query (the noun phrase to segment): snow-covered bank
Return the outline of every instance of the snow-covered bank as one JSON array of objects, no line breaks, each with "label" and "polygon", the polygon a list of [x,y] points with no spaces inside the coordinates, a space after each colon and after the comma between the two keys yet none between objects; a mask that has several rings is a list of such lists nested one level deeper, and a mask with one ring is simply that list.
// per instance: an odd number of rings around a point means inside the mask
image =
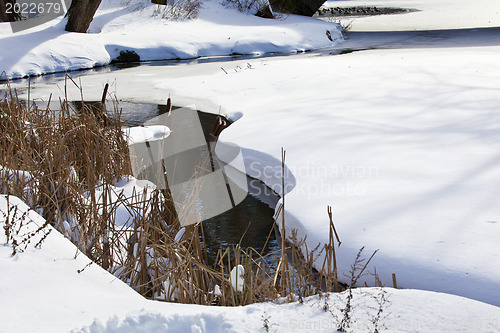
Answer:
[{"label": "snow-covered bank", "polygon": [[127,5],[120,0],[104,0],[96,14],[87,34],[68,33],[64,31],[65,19],[59,22],[54,21],[54,26],[14,34],[0,33],[0,72],[5,71],[8,77],[13,78],[86,68],[104,65],[120,56],[120,52],[135,52],[141,60],[180,59],[237,54],[254,54],[276,52],[294,52],[329,47],[343,40],[339,24],[329,23],[317,19],[291,16],[278,20],[271,20],[243,14],[234,9],[222,6],[218,0],[209,0],[205,1],[197,19],[172,21],[153,14],[157,6],[146,0],[139,0]]},{"label": "snow-covered bank", "polygon": [[[24,252],[11,256],[12,246],[7,244],[4,233],[0,234],[0,264],[2,271],[0,278],[2,332],[178,332],[182,331],[201,332],[250,332],[265,331],[264,325],[266,320],[271,331],[282,332],[333,332],[342,317],[340,310],[344,308],[346,294],[334,294],[308,298],[302,303],[279,305],[266,303],[240,307],[211,307],[148,301],[97,265],[85,266],[91,261],[81,253],[75,258],[76,247],[50,226],[51,231],[39,249],[34,246],[39,239],[35,237]],[[352,328],[357,332],[372,332],[374,327],[373,320],[379,308],[384,310],[377,323],[379,329],[395,332],[500,332],[499,326],[500,308],[456,296],[421,291],[368,288],[354,291],[352,318]],[[31,210],[24,220],[26,232],[44,224],[44,219]],[[19,219],[29,208],[17,198],[10,196],[8,200],[11,207],[16,205]],[[4,227],[3,213],[7,213],[7,197],[0,194],[0,225]]]},{"label": "snow-covered bank", "polygon": [[[90,265],[81,273],[77,273],[91,261],[82,254],[77,254],[77,248],[49,225],[50,234],[42,244],[41,249],[34,248],[42,235],[35,237],[25,251],[12,257],[12,246],[7,244],[3,228],[0,235],[0,253],[2,272],[0,276],[2,311],[2,332],[25,332],[32,331],[47,332],[51,331],[68,332],[77,323],[85,323],[97,318],[104,320],[109,316],[105,314],[113,308],[113,313],[127,314],[130,302],[143,302],[143,298],[129,287],[97,265]],[[25,227],[24,233],[31,232],[45,223],[44,219],[31,210],[24,222],[33,221],[32,225]],[[10,207],[17,205],[18,209],[15,220],[20,224],[23,213],[28,211],[28,207],[18,199],[11,196],[9,200]],[[7,197],[0,194],[0,217],[3,227],[7,210]]]}]

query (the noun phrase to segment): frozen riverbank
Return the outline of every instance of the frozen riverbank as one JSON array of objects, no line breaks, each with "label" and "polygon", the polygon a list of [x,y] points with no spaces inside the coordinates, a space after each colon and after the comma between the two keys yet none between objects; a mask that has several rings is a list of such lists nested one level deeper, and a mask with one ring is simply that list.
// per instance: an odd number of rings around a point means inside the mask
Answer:
[{"label": "frozen riverbank", "polygon": [[240,54],[257,54],[279,52],[296,52],[333,46],[342,40],[339,24],[329,23],[317,19],[291,16],[278,20],[271,20],[243,14],[234,9],[222,6],[218,0],[204,1],[197,20],[168,20],[155,13],[157,6],[147,1],[135,1],[127,5],[118,0],[104,0],[96,14],[87,34],[69,33],[64,31],[65,19],[58,23],[54,20],[54,26],[38,28],[15,34],[7,32],[8,23],[0,23],[0,49],[9,51],[0,53],[0,72],[4,70],[9,78],[16,78],[105,65],[127,53],[133,53],[135,58],[140,60],[185,59],[201,57]]}]

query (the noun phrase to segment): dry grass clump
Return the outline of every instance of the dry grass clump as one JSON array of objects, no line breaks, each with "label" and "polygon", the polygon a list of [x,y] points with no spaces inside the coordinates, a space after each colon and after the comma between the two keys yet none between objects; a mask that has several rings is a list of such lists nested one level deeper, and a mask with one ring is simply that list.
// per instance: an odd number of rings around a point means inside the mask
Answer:
[{"label": "dry grass clump", "polygon": [[101,217],[106,213],[98,210],[96,203],[103,198],[96,198],[96,183],[113,184],[124,174],[130,174],[130,166],[127,144],[123,136],[118,118],[109,118],[105,127],[103,119],[95,116],[94,111],[84,105],[77,109],[66,101],[59,101],[60,110],[55,111],[50,108],[50,98],[45,107],[38,107],[33,101],[25,102],[19,100],[14,90],[7,85],[0,102],[0,164],[2,171],[0,182],[0,192],[18,196],[43,216],[47,222],[74,240],[82,251],[105,266],[104,254],[108,252],[106,241],[103,236],[108,228],[107,221]]},{"label": "dry grass clump", "polygon": [[[298,239],[296,231],[283,236],[282,248],[277,252],[265,256],[251,248],[244,249],[238,246],[219,250],[214,264],[209,264],[201,222],[182,228],[168,190],[159,190],[154,187],[126,194],[114,184],[124,176],[131,173],[130,159],[127,143],[123,136],[118,107],[110,118],[104,115],[102,106],[59,100],[60,110],[52,110],[50,98],[45,107],[38,107],[31,101],[20,101],[15,91],[7,84],[0,94],[0,193],[18,196],[36,210],[52,225],[74,242],[80,251],[146,297],[158,300],[200,304],[233,306],[265,301],[294,300],[313,295],[321,291],[338,291],[343,288],[338,281],[335,253],[335,238],[340,245],[329,210],[331,232],[328,244],[319,245],[314,249],[308,249],[304,239]],[[324,256],[323,268],[318,273],[313,267],[320,254]],[[283,206],[277,212],[274,222],[284,223]]]},{"label": "dry grass clump", "polygon": [[[0,184],[2,192],[15,194],[26,201],[35,204],[46,219],[55,219],[55,208],[69,207],[74,193],[92,189],[98,181],[105,183],[113,183],[122,175],[131,173],[127,144],[123,136],[118,118],[111,118],[105,127],[102,122],[85,104],[79,109],[75,109],[65,101],[60,101],[61,110],[51,111],[49,99],[45,108],[37,107],[34,102],[21,102],[14,91],[7,84],[0,101],[0,164],[11,177],[4,177]],[[59,215],[64,215],[64,209],[59,211]]]}]

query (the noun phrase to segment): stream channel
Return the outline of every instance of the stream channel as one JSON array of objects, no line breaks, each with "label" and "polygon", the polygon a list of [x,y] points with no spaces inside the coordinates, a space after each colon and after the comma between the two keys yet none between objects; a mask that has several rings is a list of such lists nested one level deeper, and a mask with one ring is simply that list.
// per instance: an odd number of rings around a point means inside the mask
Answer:
[{"label": "stream channel", "polygon": [[[138,151],[138,155],[147,151],[157,152],[160,145],[164,152],[162,164],[167,171],[168,185],[175,201],[187,207],[189,223],[193,221],[193,211],[201,217],[209,263],[214,264],[218,250],[239,244],[243,248],[251,247],[265,256],[280,249],[280,244],[273,230],[266,246],[267,238],[274,225],[274,209],[280,197],[263,183],[240,172],[217,158],[219,152],[237,155],[239,147],[218,142],[213,133],[215,124],[221,120],[224,124],[219,131],[230,125],[229,121],[217,115],[187,108],[173,107],[169,113],[166,105],[120,102],[121,120],[129,126],[152,125],[158,124],[167,125],[172,131],[166,139],[131,146],[131,152]],[[162,182],[155,179],[156,170],[150,165],[133,171],[137,178],[150,180],[160,187]],[[181,209],[179,216],[182,224],[183,214]],[[200,188],[193,191],[198,183]],[[195,201],[191,202],[194,193]],[[106,112],[113,113],[112,109]]]}]

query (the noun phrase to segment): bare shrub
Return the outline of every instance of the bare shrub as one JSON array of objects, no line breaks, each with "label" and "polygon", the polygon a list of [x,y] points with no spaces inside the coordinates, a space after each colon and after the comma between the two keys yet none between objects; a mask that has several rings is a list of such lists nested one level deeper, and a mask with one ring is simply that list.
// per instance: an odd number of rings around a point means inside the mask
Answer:
[{"label": "bare shrub", "polygon": [[18,204],[10,204],[10,196],[6,196],[6,211],[0,210],[0,215],[3,220],[6,243],[12,245],[12,251],[11,255],[14,256],[20,252],[24,252],[31,242],[35,243],[35,248],[40,248],[47,236],[51,233],[52,229],[47,228],[48,224],[47,223],[39,224],[30,217],[30,209],[24,211],[20,210]]},{"label": "bare shrub", "polygon": [[154,15],[166,19],[192,19],[196,18],[201,7],[201,0],[158,0],[153,2],[158,4],[158,7],[154,10]]},{"label": "bare shrub", "polygon": [[362,257],[362,253],[365,247],[362,247],[359,251],[351,268],[349,276],[351,280],[347,289],[347,294],[345,306],[342,310],[342,319],[337,329],[339,331],[344,332],[351,326],[352,322],[353,307],[352,303],[354,295],[352,290],[358,281],[362,276],[368,274],[365,271],[368,265],[378,250],[374,251],[368,260]]}]

